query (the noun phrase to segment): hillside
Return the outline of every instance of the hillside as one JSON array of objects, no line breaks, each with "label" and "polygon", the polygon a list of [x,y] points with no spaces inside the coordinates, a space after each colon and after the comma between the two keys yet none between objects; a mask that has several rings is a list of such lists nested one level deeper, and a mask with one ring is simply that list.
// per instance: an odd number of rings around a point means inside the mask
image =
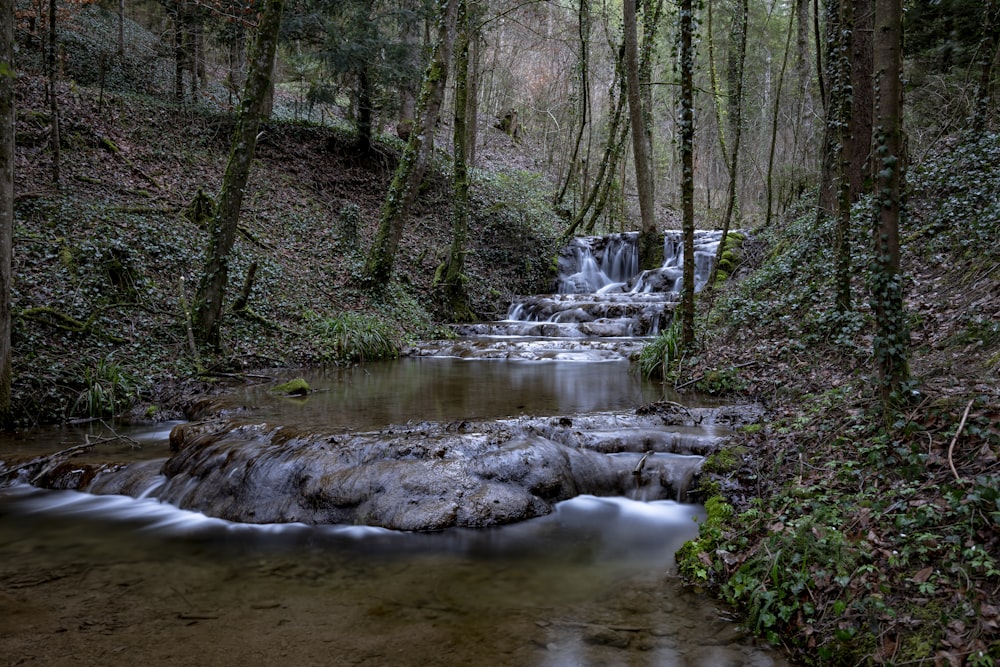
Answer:
[{"label": "hillside", "polygon": [[[218,191],[229,148],[232,116],[165,104],[147,96],[104,93],[72,84],[62,87],[61,189],[51,185],[47,108],[41,78],[19,75],[13,308],[14,314],[15,403],[21,423],[110,414],[140,399],[163,408],[182,380],[269,366],[327,363],[344,360],[329,332],[329,323],[347,313],[361,317],[359,328],[389,323],[378,331],[397,344],[434,333],[441,316],[431,281],[450,244],[447,166],[443,162],[434,170],[407,230],[397,262],[398,282],[373,295],[352,286],[378,222],[378,213],[399,153],[398,143],[379,144],[375,159],[357,155],[349,131],[292,122],[271,122],[262,133],[241,219],[241,231],[232,262],[231,297],[235,298],[252,262],[258,264],[246,312],[225,318],[225,355],[211,359],[198,358],[188,343],[185,312],[200,274],[207,233],[192,222],[191,206],[200,191],[212,197]],[[512,294],[546,290],[555,233],[554,216],[541,203],[548,192],[542,179],[526,171],[477,172],[467,274],[472,309],[487,319],[504,313]]]}]

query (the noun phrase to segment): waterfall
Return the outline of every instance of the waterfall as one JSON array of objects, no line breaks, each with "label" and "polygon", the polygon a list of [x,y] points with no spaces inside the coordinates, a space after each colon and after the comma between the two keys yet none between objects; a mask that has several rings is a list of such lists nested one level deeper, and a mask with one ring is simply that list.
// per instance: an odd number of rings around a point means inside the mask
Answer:
[{"label": "waterfall", "polygon": [[[518,297],[510,304],[505,321],[456,326],[456,333],[462,336],[491,337],[498,346],[497,339],[504,339],[501,355],[521,354],[517,339],[531,339],[529,346],[540,345],[539,338],[562,343],[546,343],[546,353],[561,359],[573,354],[569,349],[587,345],[595,341],[608,341],[625,350],[622,344],[630,340],[641,345],[640,339],[656,335],[668,326],[681,296],[684,263],[683,234],[674,230],[664,233],[664,261],[658,269],[640,271],[637,232],[574,238],[558,254],[558,275],[550,294]],[[700,291],[708,280],[722,235],[720,231],[697,231],[694,240],[695,291]],[[480,340],[475,348],[459,353],[453,351],[454,356],[482,356],[487,345]]]}]

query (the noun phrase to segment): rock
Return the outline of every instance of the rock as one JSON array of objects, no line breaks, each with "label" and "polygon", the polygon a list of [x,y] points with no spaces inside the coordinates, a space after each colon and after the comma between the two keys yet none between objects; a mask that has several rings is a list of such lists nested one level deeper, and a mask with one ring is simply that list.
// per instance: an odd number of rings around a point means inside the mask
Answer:
[{"label": "rock", "polygon": [[605,626],[595,625],[588,625],[583,632],[583,639],[587,644],[606,646],[623,649],[628,647],[630,639],[625,633],[616,631]]},{"label": "rock", "polygon": [[310,386],[304,379],[300,377],[276,386],[272,391],[289,396],[306,396],[310,391]]}]

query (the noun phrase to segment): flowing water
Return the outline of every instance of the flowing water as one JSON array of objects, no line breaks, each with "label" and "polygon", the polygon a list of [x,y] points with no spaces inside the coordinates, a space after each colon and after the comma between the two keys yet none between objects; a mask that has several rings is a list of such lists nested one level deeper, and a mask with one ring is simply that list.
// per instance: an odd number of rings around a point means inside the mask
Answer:
[{"label": "flowing water", "polygon": [[[674,575],[673,552],[695,534],[703,508],[670,500],[642,501],[581,496],[558,504],[550,515],[502,527],[412,534],[365,526],[252,525],[232,523],[176,508],[153,499],[44,490],[21,484],[0,490],[0,664],[11,665],[661,665],[666,666],[785,665],[778,653],[756,645],[707,598],[684,589]],[[511,337],[498,336],[479,344],[479,350],[501,343],[507,357],[545,359],[549,361],[469,361],[457,358],[419,357],[344,371],[315,372],[306,376],[316,391],[303,399],[276,397],[264,386],[247,388],[229,398],[228,408],[277,422],[330,431],[368,429],[415,422],[587,414],[679,398],[633,376],[621,358],[564,348],[547,356],[534,354],[548,344],[538,337],[515,337],[521,347],[510,348]],[[101,424],[41,431],[0,441],[0,449],[23,456],[55,451],[108,433]],[[80,460],[131,460],[166,457],[169,425],[130,431],[142,449],[118,442],[97,445]]]}]

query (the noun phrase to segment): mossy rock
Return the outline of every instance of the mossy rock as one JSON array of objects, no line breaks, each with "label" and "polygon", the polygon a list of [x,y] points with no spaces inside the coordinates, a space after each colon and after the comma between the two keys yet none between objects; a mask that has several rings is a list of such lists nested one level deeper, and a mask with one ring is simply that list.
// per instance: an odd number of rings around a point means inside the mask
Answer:
[{"label": "mossy rock", "polygon": [[296,378],[277,386],[273,390],[273,392],[289,396],[306,396],[311,390],[309,384],[302,378]]}]

